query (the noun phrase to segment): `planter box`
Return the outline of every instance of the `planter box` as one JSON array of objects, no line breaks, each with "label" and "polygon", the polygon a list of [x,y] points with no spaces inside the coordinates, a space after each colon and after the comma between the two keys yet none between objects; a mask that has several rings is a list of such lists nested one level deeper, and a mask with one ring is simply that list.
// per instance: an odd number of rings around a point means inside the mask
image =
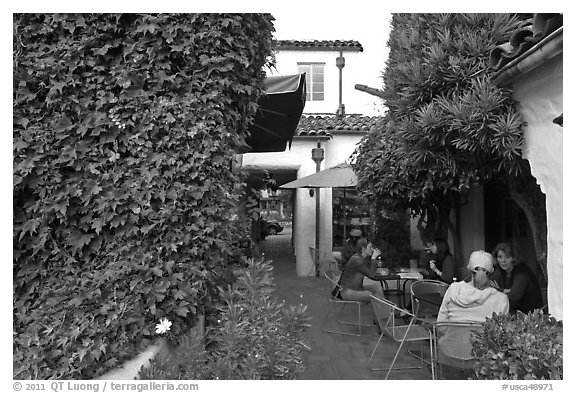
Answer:
[{"label": "planter box", "polygon": [[127,362],[122,366],[116,369],[111,370],[95,379],[96,380],[132,380],[137,379],[138,373],[143,366],[146,367],[158,354],[162,353],[163,355],[168,353],[168,346],[165,339],[160,339],[158,342],[148,347],[141,353],[134,358]]},{"label": "planter box", "polygon": [[[118,368],[109,371],[99,377],[93,378],[96,380],[133,380],[138,379],[138,373],[142,367],[147,367],[152,359],[159,355],[162,356],[166,356],[172,351],[165,338],[161,338],[156,342],[148,347],[134,358],[128,361]],[[205,319],[203,315],[199,319],[198,324],[191,330],[200,329],[201,337],[203,337],[205,331],[204,329]]]}]

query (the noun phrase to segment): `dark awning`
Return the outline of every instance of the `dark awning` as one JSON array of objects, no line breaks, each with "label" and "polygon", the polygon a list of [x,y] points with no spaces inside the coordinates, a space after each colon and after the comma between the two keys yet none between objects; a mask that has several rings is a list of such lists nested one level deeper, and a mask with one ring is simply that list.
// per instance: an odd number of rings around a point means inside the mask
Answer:
[{"label": "dark awning", "polygon": [[250,152],[280,152],[286,150],[286,143],[290,146],[304,108],[306,98],[305,73],[296,75],[276,76],[269,76],[266,80],[266,93],[258,102],[259,108],[254,118],[254,122],[249,129],[249,136],[245,141],[251,148]]}]

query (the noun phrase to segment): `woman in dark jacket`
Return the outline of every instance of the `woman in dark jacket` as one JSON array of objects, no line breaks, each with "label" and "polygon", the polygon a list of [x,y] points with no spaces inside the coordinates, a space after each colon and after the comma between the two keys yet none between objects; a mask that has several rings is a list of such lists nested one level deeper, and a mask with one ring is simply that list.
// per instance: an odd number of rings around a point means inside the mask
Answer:
[{"label": "woman in dark jacket", "polygon": [[514,247],[509,243],[498,243],[492,254],[497,263],[493,276],[493,279],[504,293],[508,295],[511,313],[519,311],[527,313],[543,306],[542,294],[541,289],[536,276],[529,267],[522,263]]},{"label": "woman in dark jacket", "polygon": [[454,259],[450,252],[449,246],[446,240],[442,238],[436,238],[432,243],[428,251],[431,255],[431,259],[429,265],[431,272],[429,279],[441,280],[442,281],[451,284],[455,275],[455,266]]}]

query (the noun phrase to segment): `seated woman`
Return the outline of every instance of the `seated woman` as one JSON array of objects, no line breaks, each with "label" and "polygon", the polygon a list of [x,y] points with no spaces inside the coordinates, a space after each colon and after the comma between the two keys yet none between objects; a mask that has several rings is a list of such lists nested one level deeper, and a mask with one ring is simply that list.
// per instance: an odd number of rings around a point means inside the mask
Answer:
[{"label": "seated woman", "polygon": [[378,249],[373,247],[372,243],[365,238],[361,238],[356,242],[357,252],[353,254],[345,265],[344,270],[338,283],[343,287],[340,293],[343,300],[352,300],[366,302],[370,302],[370,292],[375,293],[376,291],[369,290],[363,286],[364,277],[372,278],[376,275],[376,271],[378,262],[377,258],[382,252]]},{"label": "seated woman", "polygon": [[493,275],[493,279],[508,297],[510,304],[510,313],[520,311],[526,314],[527,313],[543,306],[542,294],[540,286],[536,277],[529,267],[522,263],[516,250],[510,243],[503,242],[498,244],[495,248],[492,254],[497,261],[497,265]]},{"label": "seated woman", "polygon": [[450,252],[449,246],[446,240],[442,238],[437,238],[428,246],[427,251],[431,256],[431,260],[429,261],[430,275],[425,278],[439,280],[451,284],[455,275],[455,266],[454,259]]},{"label": "seated woman", "polygon": [[363,237],[360,229],[355,228],[351,230],[350,235],[346,240],[346,246],[342,256],[343,260],[342,261],[341,268],[345,265],[352,255],[358,251],[357,243],[359,239]]},{"label": "seated woman", "polygon": [[[451,284],[444,296],[437,319],[438,322],[473,322],[482,323],[494,313],[505,314],[509,309],[509,304],[507,296],[490,286],[490,280],[488,274],[493,271],[493,259],[490,253],[483,251],[474,251],[469,257],[468,269],[472,274],[470,281],[462,281]],[[472,348],[470,338],[472,329],[453,325],[443,326],[441,324],[437,326],[437,345],[438,363],[458,367],[454,370],[470,368],[471,354]],[[458,379],[464,377],[465,374],[456,374]]]},{"label": "seated woman", "polygon": [[509,302],[507,296],[490,286],[490,280],[488,276],[494,269],[492,255],[484,251],[474,251],[470,256],[468,265],[468,269],[473,274],[470,282],[463,281],[454,283],[450,285],[445,294],[440,308],[437,320],[442,321],[477,322],[483,322],[494,313],[507,313],[509,310]]}]

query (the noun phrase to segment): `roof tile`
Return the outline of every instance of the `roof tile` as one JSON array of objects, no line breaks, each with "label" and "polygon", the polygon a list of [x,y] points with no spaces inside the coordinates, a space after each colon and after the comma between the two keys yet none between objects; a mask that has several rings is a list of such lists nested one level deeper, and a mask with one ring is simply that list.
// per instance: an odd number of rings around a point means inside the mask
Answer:
[{"label": "roof tile", "polygon": [[340,133],[356,133],[363,134],[367,133],[378,125],[383,118],[382,116],[346,115],[341,116],[334,114],[303,114],[298,125],[296,132],[296,136],[319,136],[317,135],[328,136]]},{"label": "roof tile", "polygon": [[563,14],[551,13],[547,14],[535,13],[532,17],[526,20],[526,23],[513,34],[508,42],[499,45],[490,52],[490,66],[495,69],[500,69],[530,49],[558,29],[563,26]]},{"label": "roof tile", "polygon": [[356,51],[362,52],[363,48],[359,41],[352,40],[277,40],[277,49],[290,50],[321,50]]}]

